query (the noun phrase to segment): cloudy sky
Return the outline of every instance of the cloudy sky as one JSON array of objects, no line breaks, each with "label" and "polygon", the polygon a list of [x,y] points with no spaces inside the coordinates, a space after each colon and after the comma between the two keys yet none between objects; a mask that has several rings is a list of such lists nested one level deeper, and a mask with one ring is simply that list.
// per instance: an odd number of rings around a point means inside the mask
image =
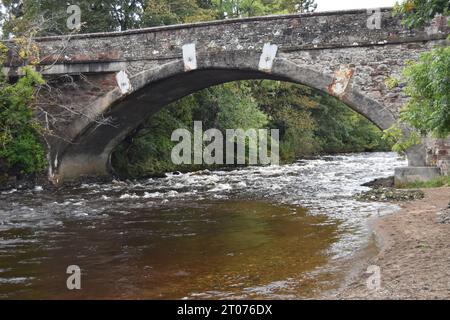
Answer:
[{"label": "cloudy sky", "polygon": [[348,9],[374,8],[385,7],[389,7],[393,6],[396,2],[396,0],[315,0],[318,5],[317,11],[343,10]]}]

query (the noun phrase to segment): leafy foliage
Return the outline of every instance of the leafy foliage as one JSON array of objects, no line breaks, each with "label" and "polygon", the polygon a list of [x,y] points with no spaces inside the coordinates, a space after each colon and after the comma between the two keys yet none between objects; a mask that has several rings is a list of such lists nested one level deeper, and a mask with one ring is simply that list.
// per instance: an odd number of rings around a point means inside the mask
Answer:
[{"label": "leafy foliage", "polygon": [[[450,132],[450,114],[449,110],[450,80],[450,47],[435,48],[430,52],[422,54],[418,62],[409,61],[403,73],[404,80],[407,84],[404,92],[411,97],[402,110],[400,119],[414,127],[418,131],[406,134],[399,123],[395,124],[385,132],[384,137],[394,142],[393,150],[402,153],[412,146],[421,142],[421,136],[426,136],[430,134],[440,137],[446,137]],[[405,0],[401,3],[396,3],[395,13],[403,15],[403,24],[411,28],[423,26],[431,21],[436,15],[441,14],[446,16],[450,15],[450,2],[446,0]],[[386,81],[388,88],[392,89],[398,86],[398,80],[391,78]]]},{"label": "leafy foliage", "polygon": [[314,133],[318,137],[320,144],[322,153],[362,152],[381,151],[385,151],[389,150],[391,146],[391,142],[383,139],[381,131],[373,124],[361,115],[352,110],[340,101],[324,93],[319,93],[315,96],[318,101],[318,107],[314,109],[312,114],[317,123],[317,128]]},{"label": "leafy foliage", "polygon": [[438,14],[441,14],[445,16],[448,16],[450,12],[450,2],[447,0],[406,0],[396,4],[395,8],[395,13],[399,14],[404,16],[403,22],[406,26],[411,28],[423,26],[424,25],[431,20]]},{"label": "leafy foliage", "polygon": [[42,77],[30,67],[23,67],[24,75],[14,84],[9,84],[3,76],[0,79],[0,170],[3,174],[7,173],[14,174],[28,174],[40,172],[45,168],[46,163],[43,148],[39,136],[40,127],[33,119],[30,104],[33,98],[35,87],[43,83]]},{"label": "leafy foliage", "polygon": [[[317,6],[314,0],[183,0],[104,0],[98,1],[78,0],[75,4],[80,7],[82,24],[80,32],[102,32],[165,25],[229,18],[246,17],[260,15],[303,12],[313,12]],[[25,33],[32,27],[39,25],[40,35],[66,34],[72,32],[66,27],[66,22],[69,15],[67,11],[68,3],[60,0],[3,0],[4,11],[0,11],[0,21],[5,37],[11,33],[17,36]]]},{"label": "leafy foliage", "polygon": [[384,140],[392,142],[392,150],[400,154],[405,154],[406,151],[413,146],[418,144],[422,141],[420,135],[416,132],[410,132],[406,134],[402,128],[401,123],[397,122],[388,129],[384,131],[383,138]]},{"label": "leafy foliage", "polygon": [[208,88],[177,101],[165,107],[153,117],[147,120],[145,124],[139,128],[134,136],[130,136],[113,154],[113,165],[119,175],[135,177],[159,174],[164,171],[183,170],[190,170],[200,168],[199,166],[189,166],[175,167],[171,161],[171,151],[175,144],[170,139],[172,132],[180,127],[192,131],[193,121],[202,121],[204,131],[211,128],[217,128],[223,131],[230,128],[241,128],[245,130],[251,128],[264,128],[267,122],[267,115],[259,110],[255,99],[251,94],[249,84],[243,81]]},{"label": "leafy foliage", "polygon": [[208,1],[186,0],[154,0],[152,1],[148,1],[144,9],[142,20],[142,24],[145,26],[154,26],[167,25],[200,21],[219,19],[218,12],[213,7],[212,3]]},{"label": "leafy foliage", "polygon": [[[66,12],[69,5],[66,1],[54,0],[4,0],[5,13],[1,17],[3,21],[3,31],[5,36],[12,32],[15,35],[21,35],[26,33],[30,26],[39,26],[40,35],[47,35],[64,34],[72,32],[67,27],[67,19],[70,15]],[[98,1],[78,0],[75,4],[79,6],[81,10],[82,27],[80,32],[101,32],[123,30],[134,28],[138,28],[142,26],[142,17],[147,0],[104,0]]]},{"label": "leafy foliage", "polygon": [[407,85],[405,91],[410,98],[402,111],[401,119],[409,123],[423,135],[432,134],[441,137],[447,137],[450,133],[450,47],[440,47],[421,55],[418,63],[410,62],[408,66],[404,71],[404,75],[407,81]]}]

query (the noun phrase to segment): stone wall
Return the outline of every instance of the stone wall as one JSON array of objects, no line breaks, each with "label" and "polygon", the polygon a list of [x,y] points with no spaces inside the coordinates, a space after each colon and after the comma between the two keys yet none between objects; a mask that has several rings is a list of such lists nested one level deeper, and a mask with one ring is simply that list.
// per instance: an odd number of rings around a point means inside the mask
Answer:
[{"label": "stone wall", "polygon": [[439,168],[442,175],[449,176],[450,174],[450,137],[446,139],[427,139],[427,164],[430,166],[435,166]]}]

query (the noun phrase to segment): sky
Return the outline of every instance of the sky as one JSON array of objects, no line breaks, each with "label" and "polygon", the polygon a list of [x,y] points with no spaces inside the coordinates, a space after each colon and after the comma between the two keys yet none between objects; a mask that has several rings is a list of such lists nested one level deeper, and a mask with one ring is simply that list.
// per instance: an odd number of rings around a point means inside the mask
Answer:
[{"label": "sky", "polygon": [[390,7],[394,6],[397,0],[315,0],[318,6],[316,11],[328,11],[339,10],[369,8],[373,8]]}]

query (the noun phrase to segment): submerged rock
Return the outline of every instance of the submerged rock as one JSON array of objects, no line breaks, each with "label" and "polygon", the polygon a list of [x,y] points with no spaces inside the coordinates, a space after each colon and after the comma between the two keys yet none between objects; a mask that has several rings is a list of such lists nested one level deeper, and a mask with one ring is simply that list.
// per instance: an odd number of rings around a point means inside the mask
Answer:
[{"label": "submerged rock", "polygon": [[384,202],[395,201],[409,201],[424,198],[424,193],[420,190],[403,190],[392,188],[377,188],[359,194],[355,197],[361,201],[380,201]]},{"label": "submerged rock", "polygon": [[394,176],[393,176],[386,178],[382,178],[376,179],[372,181],[362,184],[362,186],[376,188],[393,188],[395,184],[394,180]]}]

